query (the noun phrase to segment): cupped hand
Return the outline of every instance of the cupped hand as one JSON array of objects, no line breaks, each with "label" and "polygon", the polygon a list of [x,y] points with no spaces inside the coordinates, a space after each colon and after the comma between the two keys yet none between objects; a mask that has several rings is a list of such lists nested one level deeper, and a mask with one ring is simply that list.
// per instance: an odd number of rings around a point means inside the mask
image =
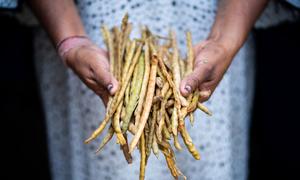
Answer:
[{"label": "cupped hand", "polygon": [[114,95],[118,88],[118,83],[109,70],[109,63],[107,53],[106,51],[102,49],[91,43],[86,45],[73,48],[64,55],[66,65],[71,68],[86,85],[98,95],[100,96],[105,105],[107,104],[109,95]]},{"label": "cupped hand", "polygon": [[231,62],[233,57],[231,52],[222,44],[216,41],[212,40],[206,40],[194,46],[195,59],[194,68],[193,72],[185,77],[181,82],[180,87],[181,94],[184,96],[187,96],[195,90],[198,89],[200,90],[200,103],[208,100],[214,91],[221,80],[224,74],[228,68]]}]

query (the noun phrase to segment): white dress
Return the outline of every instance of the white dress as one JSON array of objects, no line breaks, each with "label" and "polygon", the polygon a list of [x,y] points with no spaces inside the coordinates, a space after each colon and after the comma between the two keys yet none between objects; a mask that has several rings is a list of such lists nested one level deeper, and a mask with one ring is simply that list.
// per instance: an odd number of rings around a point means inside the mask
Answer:
[{"label": "white dress", "polygon": [[[40,82],[41,93],[43,98],[47,125],[51,169],[53,180],[131,180],[138,179],[139,169],[139,157],[137,152],[134,153],[134,161],[132,165],[127,164],[114,138],[98,156],[94,153],[103,135],[94,142],[88,145],[82,143],[98,125],[105,115],[105,109],[100,99],[90,90],[69,70],[65,68],[54,51],[44,32],[38,30],[35,43],[37,72]],[[187,178],[193,180],[245,180],[247,176],[248,142],[250,112],[253,92],[254,54],[251,36],[236,56],[230,68],[211,98],[206,104],[213,113],[213,117],[208,117],[203,113],[197,111],[194,127],[187,126],[197,148],[200,152],[202,157],[200,161],[194,160],[187,150],[176,152],[178,165]],[[99,28],[102,23],[106,24],[111,27],[120,23],[125,12],[129,13],[130,19],[135,25],[133,36],[138,35],[138,24],[148,25],[153,32],[162,35],[166,35],[170,27],[176,31],[180,45],[180,49],[185,50],[185,31],[190,30],[193,35],[193,41],[198,42],[206,38],[214,20],[217,6],[217,0],[196,0],[192,1],[178,0],[130,0],[126,1],[114,0],[78,0],[78,8],[89,37],[100,46],[104,47]],[[146,169],[146,180],[168,180],[172,179],[162,154],[157,160],[152,154]]]}]

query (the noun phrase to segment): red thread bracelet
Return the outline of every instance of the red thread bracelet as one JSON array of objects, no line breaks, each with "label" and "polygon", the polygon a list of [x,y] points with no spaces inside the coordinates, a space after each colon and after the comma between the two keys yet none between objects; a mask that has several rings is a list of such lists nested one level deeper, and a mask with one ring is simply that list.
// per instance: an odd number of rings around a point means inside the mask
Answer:
[{"label": "red thread bracelet", "polygon": [[76,47],[88,45],[90,45],[92,44],[88,37],[86,36],[82,36],[76,35],[74,36],[70,36],[64,39],[57,44],[56,49],[60,57],[63,61],[63,62],[66,66],[65,58],[64,56],[67,52]]}]

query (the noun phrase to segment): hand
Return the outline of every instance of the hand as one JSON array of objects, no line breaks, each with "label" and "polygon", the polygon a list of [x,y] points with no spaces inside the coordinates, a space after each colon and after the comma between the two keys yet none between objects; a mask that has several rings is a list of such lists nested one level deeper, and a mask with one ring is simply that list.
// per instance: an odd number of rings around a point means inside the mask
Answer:
[{"label": "hand", "polygon": [[181,93],[183,96],[187,96],[191,93],[198,88],[200,91],[200,103],[208,100],[221,80],[223,76],[230,64],[232,60],[233,56],[231,52],[222,44],[216,41],[212,40],[207,40],[197,44],[194,48],[195,58],[194,71],[186,77],[181,81],[180,88]]},{"label": "hand", "polygon": [[107,54],[108,53],[104,50],[89,42],[87,45],[76,47],[69,50],[64,56],[66,65],[71,68],[88,87],[92,90],[98,95],[100,96],[105,105],[107,104],[109,95],[113,95],[117,91],[118,87],[118,83],[109,70],[109,64]]}]

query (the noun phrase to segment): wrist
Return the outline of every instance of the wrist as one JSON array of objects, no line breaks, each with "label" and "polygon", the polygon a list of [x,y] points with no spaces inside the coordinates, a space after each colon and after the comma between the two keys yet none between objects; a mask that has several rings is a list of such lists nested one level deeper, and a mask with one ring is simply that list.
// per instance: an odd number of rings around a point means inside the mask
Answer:
[{"label": "wrist", "polygon": [[234,56],[238,51],[239,50],[243,43],[243,38],[236,36],[236,34],[234,33],[227,33],[223,31],[224,32],[216,31],[212,31],[208,38],[206,39],[209,41],[213,41],[219,44],[226,49],[227,52],[232,56]]},{"label": "wrist", "polygon": [[87,36],[70,36],[66,38],[65,38],[59,42],[56,46],[56,47],[58,54],[62,60],[65,65],[67,65],[66,56],[69,51],[75,48],[81,47],[84,46],[88,46],[92,44],[92,43]]}]

